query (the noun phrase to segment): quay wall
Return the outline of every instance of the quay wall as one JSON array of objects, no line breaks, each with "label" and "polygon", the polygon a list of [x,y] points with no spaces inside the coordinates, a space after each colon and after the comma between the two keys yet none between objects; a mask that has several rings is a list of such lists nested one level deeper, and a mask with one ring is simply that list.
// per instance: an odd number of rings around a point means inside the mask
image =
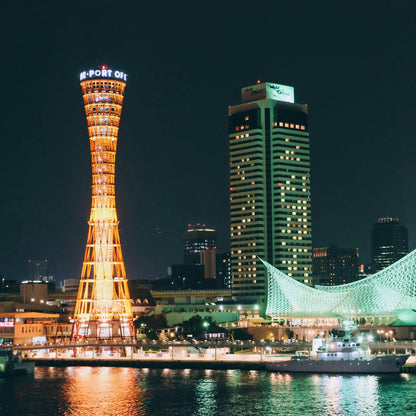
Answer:
[{"label": "quay wall", "polygon": [[152,359],[141,360],[131,359],[92,359],[78,358],[64,359],[60,358],[54,359],[45,359],[41,358],[34,360],[30,359],[27,361],[35,361],[36,366],[60,367],[75,366],[90,366],[95,367],[99,366],[116,367],[151,368],[190,369],[214,369],[223,370],[230,369],[253,370],[265,370],[265,362],[260,361],[212,360],[200,360]]},{"label": "quay wall", "polygon": [[[78,358],[64,359],[60,358],[54,359],[41,358],[39,359],[28,359],[24,361],[34,361],[36,366],[59,367],[82,366],[101,367],[120,367],[143,368],[154,368],[161,369],[165,368],[174,369],[200,369],[223,370],[233,369],[248,370],[257,370],[259,371],[266,370],[265,361],[223,360],[187,360],[165,359],[149,359],[143,360],[121,359],[96,359]],[[404,365],[401,372],[403,373],[416,374],[416,364],[412,363]]]}]

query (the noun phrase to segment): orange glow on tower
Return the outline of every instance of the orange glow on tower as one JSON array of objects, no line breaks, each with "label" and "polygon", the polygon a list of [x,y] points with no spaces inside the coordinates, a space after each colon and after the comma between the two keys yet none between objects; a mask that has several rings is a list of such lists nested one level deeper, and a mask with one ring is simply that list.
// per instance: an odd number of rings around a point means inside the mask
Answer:
[{"label": "orange glow on tower", "polygon": [[74,316],[73,339],[86,339],[133,338],[134,334],[133,316],[130,297],[120,241],[115,200],[115,160],[119,126],[127,75],[119,71],[113,71],[103,64],[100,69],[81,72],[80,78],[89,135],[92,165],[92,203],[87,242]]}]

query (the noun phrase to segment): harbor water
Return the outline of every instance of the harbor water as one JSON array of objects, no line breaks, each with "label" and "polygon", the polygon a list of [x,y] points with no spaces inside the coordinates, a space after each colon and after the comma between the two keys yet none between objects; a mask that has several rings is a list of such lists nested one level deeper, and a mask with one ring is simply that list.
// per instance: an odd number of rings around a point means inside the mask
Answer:
[{"label": "harbor water", "polygon": [[269,373],[265,371],[172,369],[145,369],[114,367],[37,367],[34,375],[0,379],[0,415],[15,416],[44,415],[85,416],[89,415],[112,416],[184,416],[199,416],[280,415],[284,416],[311,415],[363,416],[416,415],[416,375],[410,374],[375,375],[330,375]]}]

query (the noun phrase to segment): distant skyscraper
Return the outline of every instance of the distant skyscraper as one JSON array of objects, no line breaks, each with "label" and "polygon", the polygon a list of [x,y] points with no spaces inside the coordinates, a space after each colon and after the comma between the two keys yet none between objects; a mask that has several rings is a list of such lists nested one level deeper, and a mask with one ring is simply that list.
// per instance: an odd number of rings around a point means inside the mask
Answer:
[{"label": "distant skyscraper", "polygon": [[313,248],[313,283],[323,285],[340,285],[353,282],[358,279],[358,248],[341,248],[334,246],[319,248]]},{"label": "distant skyscraper", "polygon": [[404,256],[408,253],[408,232],[406,227],[400,223],[398,218],[380,218],[373,226],[371,233],[371,253],[374,272],[379,271],[392,264]]},{"label": "distant skyscraper", "polygon": [[27,261],[28,275],[29,280],[39,281],[43,281],[45,282],[53,280],[53,276],[49,275],[48,259],[40,260],[34,260],[30,259]]},{"label": "distant skyscraper", "polygon": [[242,104],[229,107],[230,173],[231,267],[233,296],[245,303],[259,303],[264,311],[267,297],[267,273],[257,257],[261,257],[288,275],[302,282],[311,282],[312,273],[311,218],[310,178],[310,150],[307,105],[294,103],[294,87],[264,82],[242,89]]},{"label": "distant skyscraper", "polygon": [[191,265],[202,264],[201,260],[200,251],[207,249],[212,249],[216,247],[216,242],[217,234],[215,230],[207,228],[205,225],[198,224],[194,225],[189,224],[187,229],[184,233],[183,239],[184,241],[184,265]]},{"label": "distant skyscraper", "polygon": [[216,284],[216,240],[217,234],[215,230],[208,228],[203,224],[199,224],[193,225],[189,224],[187,229],[184,233],[183,237],[184,247],[184,264],[176,264],[171,266],[171,287],[177,289],[199,289],[214,288]]}]

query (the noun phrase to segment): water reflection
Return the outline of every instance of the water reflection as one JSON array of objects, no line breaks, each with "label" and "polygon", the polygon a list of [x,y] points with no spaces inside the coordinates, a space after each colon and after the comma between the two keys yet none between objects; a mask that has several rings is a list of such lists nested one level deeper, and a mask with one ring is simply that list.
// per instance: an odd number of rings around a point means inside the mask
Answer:
[{"label": "water reflection", "polygon": [[292,376],[289,374],[275,373],[271,373],[270,376],[270,380],[273,386],[274,385],[290,385],[290,384],[292,380]]},{"label": "water reflection", "polygon": [[[328,377],[323,377],[322,379],[325,392],[326,395],[325,400],[325,409],[328,415],[337,415],[341,414],[341,408],[340,404],[342,395],[340,392],[342,380],[341,377],[335,376]],[[314,386],[317,386],[316,382]]]},{"label": "water reflection", "polygon": [[325,375],[314,375],[312,379],[314,394],[316,398],[316,405],[322,407],[327,415],[335,416],[336,415],[366,415],[370,416],[379,414],[381,396],[380,395],[379,383],[382,376],[374,375],[359,375],[355,376],[349,375],[333,375],[329,376]]},{"label": "water reflection", "polygon": [[322,396],[324,407],[328,415],[359,415],[361,414],[370,416],[374,415],[378,415],[379,403],[379,392],[378,390],[379,376],[371,375],[362,375],[358,376],[322,376],[323,390],[319,389],[317,393]]},{"label": "water reflection", "polygon": [[416,375],[353,376],[298,374],[291,375],[258,371],[227,370],[196,370],[69,367],[71,368],[36,368],[35,377],[8,379],[6,383],[0,378],[0,415],[17,416],[88,416],[92,415],[115,416],[217,416],[277,415],[328,416],[390,416],[415,414],[416,402]]},{"label": "water reflection", "polygon": [[62,409],[65,416],[81,416],[90,415],[111,416],[116,415],[125,416],[135,415],[142,416],[146,415],[143,392],[137,384],[137,378],[134,369],[124,368],[96,367],[70,367],[68,370],[68,376],[66,382],[63,386],[63,390],[66,397],[65,404],[65,409]]},{"label": "water reflection", "polygon": [[195,396],[196,410],[195,414],[199,416],[212,416],[216,415],[217,406],[216,401],[216,394],[217,390],[216,381],[209,379],[201,379],[197,384],[195,390]]}]

